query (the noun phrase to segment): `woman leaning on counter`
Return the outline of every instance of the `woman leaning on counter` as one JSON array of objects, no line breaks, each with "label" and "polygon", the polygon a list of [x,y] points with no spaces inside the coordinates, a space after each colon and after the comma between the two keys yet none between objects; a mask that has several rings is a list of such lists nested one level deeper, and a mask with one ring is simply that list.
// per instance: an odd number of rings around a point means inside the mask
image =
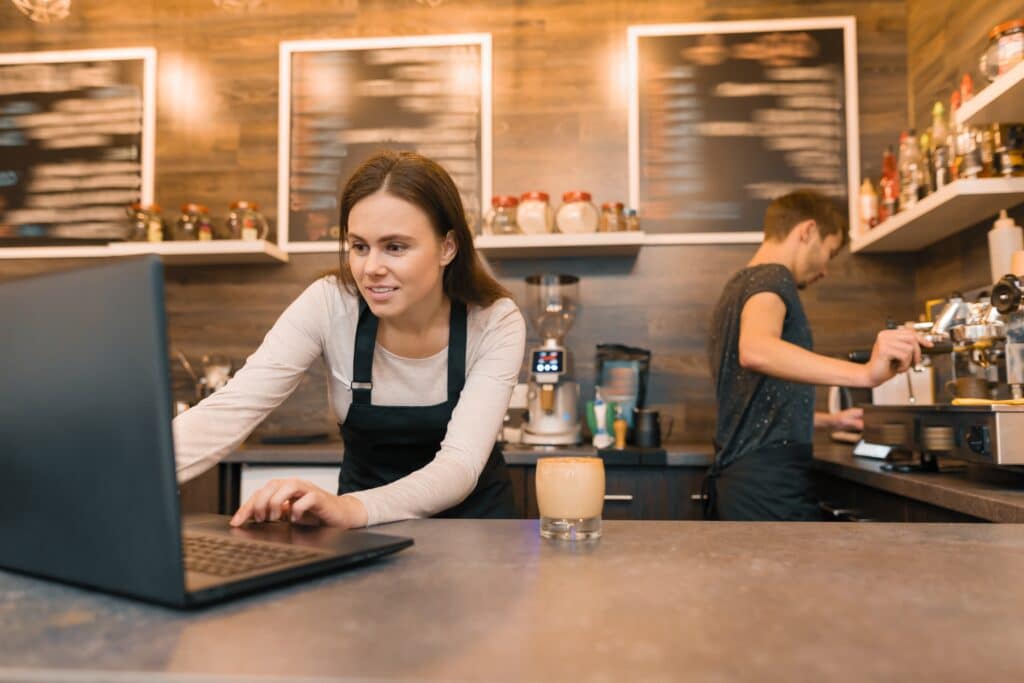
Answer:
[{"label": "woman leaning on counter", "polygon": [[345,449],[337,495],[299,479],[270,481],[243,503],[231,523],[285,519],[293,522],[358,527],[417,517],[513,517],[514,505],[508,474],[495,437],[506,410],[524,353],[525,323],[508,292],[485,272],[476,253],[457,189],[448,174],[436,163],[416,154],[386,152],[369,158],[352,174],[340,198],[341,274],[314,281],[284,312],[257,349],[227,385],[173,421],[180,481],[197,476],[239,445],[257,425],[297,387],[309,366],[321,356],[328,367],[329,402],[340,424]]}]

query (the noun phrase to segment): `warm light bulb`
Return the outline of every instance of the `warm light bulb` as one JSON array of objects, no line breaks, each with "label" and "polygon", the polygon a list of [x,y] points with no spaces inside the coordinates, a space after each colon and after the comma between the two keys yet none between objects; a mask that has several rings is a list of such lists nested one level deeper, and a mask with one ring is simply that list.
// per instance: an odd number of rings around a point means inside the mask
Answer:
[{"label": "warm light bulb", "polygon": [[71,0],[11,0],[18,9],[32,20],[41,23],[47,23],[62,20],[68,17],[70,10]]}]

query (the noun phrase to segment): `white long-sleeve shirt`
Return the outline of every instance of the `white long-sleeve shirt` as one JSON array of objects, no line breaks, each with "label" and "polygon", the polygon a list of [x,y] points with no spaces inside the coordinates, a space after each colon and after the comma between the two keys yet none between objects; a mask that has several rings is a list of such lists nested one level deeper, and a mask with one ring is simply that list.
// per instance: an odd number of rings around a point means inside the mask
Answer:
[{"label": "white long-sleeve shirt", "polygon": [[[179,482],[188,480],[210,468],[239,445],[298,386],[309,366],[319,357],[327,364],[328,400],[339,423],[343,423],[351,404],[355,330],[358,322],[358,299],[344,289],[333,275],[314,282],[285,310],[260,345],[225,387],[174,419],[173,426]],[[485,308],[468,306],[466,365],[466,382],[435,458],[426,466],[390,484],[352,494],[366,506],[369,525],[420,517],[427,517],[458,504],[472,492],[491,451],[521,365],[525,342],[525,322],[515,303],[506,297]],[[402,358],[377,345],[374,352],[371,403],[383,406],[429,406],[447,401],[447,348],[428,358]]]}]

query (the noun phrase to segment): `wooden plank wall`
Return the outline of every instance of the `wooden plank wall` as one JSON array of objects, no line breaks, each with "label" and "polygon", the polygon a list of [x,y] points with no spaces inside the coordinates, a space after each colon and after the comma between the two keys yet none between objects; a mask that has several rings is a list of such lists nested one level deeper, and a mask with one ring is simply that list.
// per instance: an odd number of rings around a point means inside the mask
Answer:
[{"label": "wooden plank wall", "polygon": [[[276,214],[277,45],[280,40],[484,31],[494,35],[494,185],[496,193],[546,189],[555,197],[568,188],[588,188],[598,201],[626,197],[626,91],[623,71],[626,27],[631,24],[841,15],[857,16],[863,174],[878,177],[881,145],[897,138],[906,113],[906,1],[707,0],[690,2],[632,0],[475,2],[444,0],[435,7],[412,0],[264,0],[246,13],[221,10],[210,0],[74,2],[70,19],[50,26],[31,24],[8,2],[0,2],[0,40],[5,51],[153,45],[159,49],[159,103],[157,145],[157,200],[168,210],[186,201],[205,202],[219,219],[234,198],[260,201],[272,219]],[[754,245],[647,247],[634,259],[564,259],[495,263],[497,276],[518,295],[524,294],[523,275],[539,270],[580,274],[585,307],[570,337],[585,395],[592,392],[594,344],[612,340],[650,348],[654,353],[649,402],[677,416],[676,437],[706,441],[714,430],[713,398],[705,356],[706,323],[723,282],[753,254]],[[196,360],[204,353],[224,353],[240,364],[287,304],[320,273],[335,266],[334,255],[293,255],[290,265],[169,268],[167,289],[171,344]],[[868,345],[887,316],[903,319],[913,313],[913,274],[904,257],[843,255],[836,260],[829,277],[804,295],[819,350],[833,354]],[[296,394],[267,419],[260,432],[335,430],[325,407],[323,369],[315,366]],[[48,261],[0,262],[0,279],[74,264]],[[188,394],[183,372],[175,371],[176,394]]]},{"label": "wooden plank wall", "polygon": [[[955,0],[907,0],[908,89],[911,118],[919,131],[930,125],[930,111],[935,100],[940,99],[948,107],[949,95],[959,83],[963,73],[971,73],[977,92],[988,83],[978,68],[978,60],[988,41],[987,34],[993,26],[1013,18],[1024,18],[1024,6],[1017,0],[987,0],[983,2],[959,2]],[[986,234],[992,225],[992,219],[986,219],[969,229],[948,238],[916,255],[915,288],[917,301],[948,296],[952,290],[966,290],[992,284]],[[1010,210],[1019,224],[1024,224],[1024,204]]]}]

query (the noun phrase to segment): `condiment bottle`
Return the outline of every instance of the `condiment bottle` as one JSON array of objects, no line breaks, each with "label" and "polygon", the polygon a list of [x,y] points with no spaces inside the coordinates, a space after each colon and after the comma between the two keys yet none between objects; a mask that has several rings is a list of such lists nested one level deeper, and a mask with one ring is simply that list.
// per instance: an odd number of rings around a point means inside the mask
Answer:
[{"label": "condiment bottle", "polygon": [[1001,210],[999,217],[995,222],[993,228],[989,230],[987,235],[990,257],[990,265],[991,278],[994,283],[1011,271],[1011,264],[1014,253],[1024,248],[1024,231],[1013,219],[1008,216],[1006,210]]},{"label": "condiment bottle", "polygon": [[626,230],[631,231],[640,231],[640,221],[637,210],[634,208],[627,208],[625,212]]},{"label": "condiment bottle", "polygon": [[999,143],[999,167],[1001,175],[1005,177],[1024,175],[1024,125],[1008,125],[1001,129],[1001,139]]},{"label": "condiment bottle", "polygon": [[945,109],[941,101],[935,101],[932,111],[932,123],[931,146],[930,150],[932,170],[932,186],[934,190],[941,189],[951,181],[949,169],[950,163],[949,133],[945,118]]},{"label": "condiment bottle", "polygon": [[[960,125],[957,131],[957,151],[960,162],[958,177],[975,178],[980,176],[983,171],[980,132],[972,126],[966,125]],[[960,105],[964,104],[973,98],[973,80],[969,74],[964,74],[960,86]]]},{"label": "condiment bottle", "polygon": [[896,161],[890,144],[883,153],[882,174],[879,185],[881,193],[879,211],[879,221],[883,221],[896,213],[899,190],[898,172],[896,166]]},{"label": "condiment bottle", "polygon": [[615,418],[613,422],[613,427],[616,449],[624,449],[626,445],[626,437],[628,429],[628,425],[623,413],[622,407],[617,404],[615,410]]},{"label": "condiment bottle", "polygon": [[878,224],[878,196],[871,182],[868,178],[864,178],[859,193],[859,222],[862,233]]}]

